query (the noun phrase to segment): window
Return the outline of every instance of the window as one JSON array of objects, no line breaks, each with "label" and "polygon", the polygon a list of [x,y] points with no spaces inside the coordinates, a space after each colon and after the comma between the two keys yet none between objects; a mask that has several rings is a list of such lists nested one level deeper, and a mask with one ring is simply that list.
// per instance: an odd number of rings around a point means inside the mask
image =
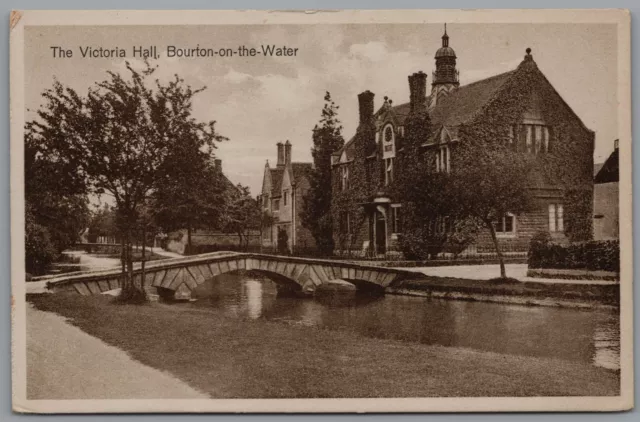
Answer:
[{"label": "window", "polygon": [[342,165],[344,166],[340,167],[341,171],[341,188],[343,191],[349,189],[349,169],[346,165]]},{"label": "window", "polygon": [[540,124],[524,124],[522,125],[511,126],[509,129],[509,143],[514,149],[518,149],[528,153],[537,155],[542,153],[546,153],[550,152],[550,134],[549,129],[547,126]]},{"label": "window", "polygon": [[270,196],[267,195],[263,196],[263,206],[264,208],[268,208],[269,202],[269,197]]},{"label": "window", "polygon": [[341,213],[340,226],[340,230],[342,233],[351,234],[350,214],[347,212],[343,212]]},{"label": "window", "polygon": [[290,191],[286,190],[283,193],[283,205],[286,206],[287,206],[288,202],[289,192]]},{"label": "window", "polygon": [[564,232],[563,209],[563,204],[549,204],[549,232]]},{"label": "window", "polygon": [[385,132],[384,138],[386,143],[391,143],[393,140],[393,130],[391,126],[390,125],[386,127]]},{"label": "window", "polygon": [[401,233],[402,229],[401,211],[401,207],[399,205],[395,206],[393,204],[391,209],[392,215],[392,233]]},{"label": "window", "polygon": [[386,186],[390,185],[393,181],[393,164],[394,158],[388,158],[384,160],[385,162],[385,186]]},{"label": "window", "polygon": [[533,141],[532,132],[533,126],[529,125],[525,125],[526,135],[526,152],[528,153],[532,153],[533,151]]},{"label": "window", "polygon": [[436,172],[450,172],[450,150],[448,144],[440,147],[436,155]]},{"label": "window", "polygon": [[274,199],[274,203],[273,201],[274,207],[274,211],[279,211],[279,199]]},{"label": "window", "polygon": [[494,223],[495,230],[497,234],[514,234],[516,226],[516,220],[515,215],[510,213],[506,213],[500,218],[496,221]]}]

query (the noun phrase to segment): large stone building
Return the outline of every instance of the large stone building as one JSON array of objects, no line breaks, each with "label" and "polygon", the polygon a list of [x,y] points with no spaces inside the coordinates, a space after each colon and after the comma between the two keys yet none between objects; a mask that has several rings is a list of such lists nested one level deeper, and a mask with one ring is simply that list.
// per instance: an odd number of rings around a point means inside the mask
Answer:
[{"label": "large stone building", "polygon": [[[275,168],[270,167],[269,162],[265,164],[262,188],[260,198],[263,212],[268,218],[262,228],[262,245],[268,247],[292,253],[314,248],[315,242],[309,231],[303,227],[300,216],[303,204],[303,199],[309,188],[308,175],[312,168],[312,163],[291,162],[291,152],[292,146],[290,142],[277,144],[277,162]],[[286,239],[286,245],[279,243],[279,238],[281,243]],[[281,235],[283,231],[287,236]]]},{"label": "large stone building", "polygon": [[[488,131],[505,140],[516,151],[535,156],[535,167],[529,184],[535,199],[532,211],[518,215],[507,213],[493,223],[504,251],[526,251],[532,235],[540,231],[549,231],[557,241],[590,239],[592,235],[593,155],[595,136],[565,102],[538,68],[529,49],[520,65],[516,69],[465,85],[460,87],[455,51],[450,47],[446,27],[441,46],[435,54],[435,70],[432,75],[431,91],[427,96],[427,75],[421,71],[409,76],[410,102],[397,105],[385,96],[383,105],[375,112],[373,92],[366,91],[358,95],[360,119],[355,135],[332,156],[333,196],[334,238],[337,246],[379,254],[396,248],[398,236],[402,231],[402,203],[394,193],[394,182],[402,171],[403,144],[409,137],[408,117],[417,109],[426,110],[431,120],[431,131],[420,143],[419,150],[433,166],[433,172],[450,172],[456,164],[456,147],[462,143],[474,141],[473,131]],[[489,230],[484,230],[473,247],[479,252],[493,250]],[[352,192],[365,192],[367,196],[356,203],[348,199]]]}]

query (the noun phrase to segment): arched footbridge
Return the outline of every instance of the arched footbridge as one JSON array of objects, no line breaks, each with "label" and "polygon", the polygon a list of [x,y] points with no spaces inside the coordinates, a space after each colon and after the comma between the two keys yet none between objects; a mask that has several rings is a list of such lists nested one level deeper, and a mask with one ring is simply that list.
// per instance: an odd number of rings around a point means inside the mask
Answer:
[{"label": "arched footbridge", "polygon": [[[388,287],[406,278],[416,278],[418,274],[408,271],[362,264],[345,261],[314,259],[262,254],[226,252],[219,252],[208,254],[146,262],[144,281],[138,264],[134,269],[134,281],[138,286],[142,285],[150,295],[156,292],[161,296],[188,298],[192,290],[201,284],[221,274],[248,271],[262,274],[277,283],[279,289],[311,295],[318,287],[333,280],[343,280],[354,284],[357,289],[382,292]],[[47,286],[52,291],[73,291],[83,295],[98,294],[121,287],[122,274],[119,268],[113,270],[94,272],[83,272],[59,276],[48,281]]]}]

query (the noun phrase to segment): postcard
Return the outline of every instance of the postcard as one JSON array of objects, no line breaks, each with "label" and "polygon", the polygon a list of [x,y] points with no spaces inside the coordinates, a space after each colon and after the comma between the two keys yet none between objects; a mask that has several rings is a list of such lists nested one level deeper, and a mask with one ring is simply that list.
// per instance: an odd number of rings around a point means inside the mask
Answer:
[{"label": "postcard", "polygon": [[618,411],[633,408],[630,15],[626,10],[135,11],[14,11],[11,16],[11,178],[13,410],[28,413],[216,412],[276,413],[554,411]]}]

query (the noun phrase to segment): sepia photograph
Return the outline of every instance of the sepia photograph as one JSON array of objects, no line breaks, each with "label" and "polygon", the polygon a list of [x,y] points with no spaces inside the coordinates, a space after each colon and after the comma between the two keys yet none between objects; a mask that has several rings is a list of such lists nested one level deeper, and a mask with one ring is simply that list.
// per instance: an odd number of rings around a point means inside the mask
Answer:
[{"label": "sepia photograph", "polygon": [[340,11],[334,13],[238,12],[13,11],[11,18],[11,158],[13,411],[34,413],[119,412],[363,412],[625,410],[633,408],[630,21],[627,11],[604,10]]}]

